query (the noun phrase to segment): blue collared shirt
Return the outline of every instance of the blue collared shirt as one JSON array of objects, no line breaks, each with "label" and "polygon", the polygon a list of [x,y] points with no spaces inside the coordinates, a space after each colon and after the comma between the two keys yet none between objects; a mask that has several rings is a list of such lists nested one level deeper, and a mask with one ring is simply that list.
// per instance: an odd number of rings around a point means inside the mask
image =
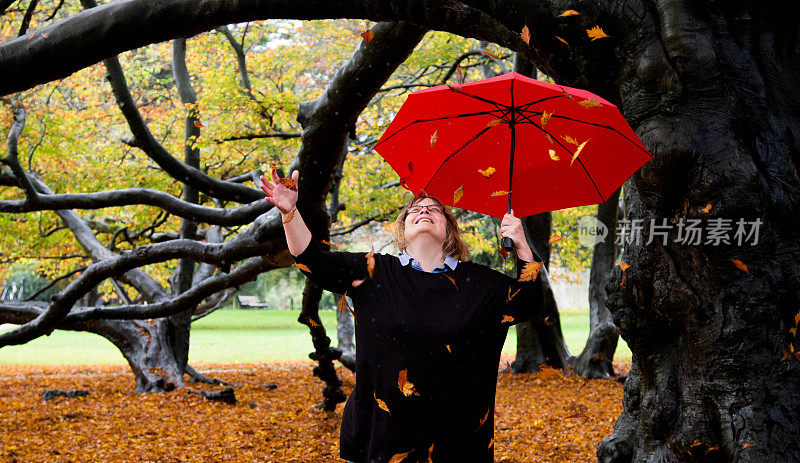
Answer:
[{"label": "blue collared shirt", "polygon": [[[401,251],[397,256],[402,266],[408,265],[410,262],[412,268],[420,271],[424,271],[416,260],[404,251]],[[454,271],[459,261],[459,260],[449,255],[445,259],[442,266],[437,267],[430,273],[444,273],[448,268]]]}]

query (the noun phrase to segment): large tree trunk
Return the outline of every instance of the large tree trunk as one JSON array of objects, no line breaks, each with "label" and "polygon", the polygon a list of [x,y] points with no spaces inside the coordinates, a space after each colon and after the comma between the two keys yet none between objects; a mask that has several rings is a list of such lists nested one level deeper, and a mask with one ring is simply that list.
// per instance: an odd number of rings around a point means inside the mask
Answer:
[{"label": "large tree trunk", "polygon": [[[794,317],[800,309],[800,145],[800,68],[797,19],[765,4],[753,2],[656,2],[635,13],[651,23],[642,34],[632,34],[616,52],[627,61],[621,67],[622,88],[628,89],[624,106],[627,118],[655,157],[625,185],[626,219],[643,219],[643,243],[626,244],[622,259],[631,266],[626,271],[616,267],[606,287],[608,306],[633,354],[633,368],[625,386],[624,408],[612,436],[601,443],[597,457],[604,462],[687,462],[691,461],[800,462],[800,356],[787,355],[791,342],[795,351],[799,346]],[[701,219],[702,243],[677,243],[678,220]],[[709,231],[717,220],[730,220],[729,243],[713,243]],[[666,245],[658,237],[648,244],[651,219],[673,225]],[[758,240],[746,236],[760,219]],[[736,236],[740,218],[746,221],[743,236]]]},{"label": "large tree trunk", "polygon": [[606,379],[614,377],[613,360],[619,337],[619,332],[605,303],[605,284],[617,258],[618,248],[616,234],[618,219],[620,189],[618,189],[607,201],[599,205],[597,215],[597,220],[607,227],[608,235],[594,246],[589,282],[590,326],[590,331],[584,349],[578,357],[570,358],[570,365],[574,367],[574,372],[586,378],[597,379]]}]

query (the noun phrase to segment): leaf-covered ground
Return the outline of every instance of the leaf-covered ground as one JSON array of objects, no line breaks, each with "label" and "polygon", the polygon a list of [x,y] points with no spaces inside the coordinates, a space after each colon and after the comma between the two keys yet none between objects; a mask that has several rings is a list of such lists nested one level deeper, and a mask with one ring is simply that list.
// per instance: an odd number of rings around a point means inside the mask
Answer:
[{"label": "leaf-covered ground", "polygon": [[[342,405],[334,412],[323,412],[313,408],[320,398],[320,382],[310,374],[310,361],[278,364],[203,365],[198,369],[207,374],[236,383],[237,406],[217,403],[183,391],[166,394],[137,394],[133,392],[132,376],[126,367],[56,367],[0,366],[0,461],[19,462],[101,461],[172,462],[191,461],[338,462],[338,436]],[[622,384],[613,381],[593,380],[588,381],[553,370],[531,375],[499,375],[495,435],[495,454],[497,462],[594,462],[596,443],[611,434],[614,422],[621,410]],[[84,389],[90,391],[89,397],[42,401],[44,389]],[[346,391],[352,390],[355,378],[349,371],[339,368]],[[196,389],[217,390],[222,386],[191,386]]]}]

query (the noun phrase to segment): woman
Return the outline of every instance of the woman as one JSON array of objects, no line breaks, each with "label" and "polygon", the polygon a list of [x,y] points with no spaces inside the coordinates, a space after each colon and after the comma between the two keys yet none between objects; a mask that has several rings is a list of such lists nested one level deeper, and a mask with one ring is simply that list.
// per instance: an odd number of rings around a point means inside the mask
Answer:
[{"label": "woman", "polygon": [[[356,350],[356,384],[344,407],[340,438],[340,457],[357,463],[397,461],[412,462],[493,462],[493,422],[498,363],[509,326],[532,318],[544,305],[541,278],[522,283],[485,266],[468,261],[469,252],[460,237],[455,216],[436,199],[425,195],[413,198],[397,219],[396,238],[401,252],[398,256],[375,254],[373,267],[364,253],[328,252],[321,249],[296,209],[297,191],[284,186],[273,170],[271,183],[261,177],[266,199],[282,212],[288,249],[305,275],[326,290],[351,296],[354,305]],[[508,213],[501,223],[501,234],[514,240],[519,266],[534,259],[519,219]],[[297,189],[298,171],[292,173],[292,182]]]}]

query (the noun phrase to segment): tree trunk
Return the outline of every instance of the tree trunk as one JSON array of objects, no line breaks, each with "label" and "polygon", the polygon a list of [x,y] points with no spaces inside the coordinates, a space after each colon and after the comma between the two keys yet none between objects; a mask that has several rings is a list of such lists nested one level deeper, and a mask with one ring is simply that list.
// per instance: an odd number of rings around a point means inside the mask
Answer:
[{"label": "tree trunk", "polygon": [[569,359],[570,365],[574,367],[574,372],[586,378],[597,379],[608,379],[614,377],[613,358],[618,342],[619,332],[605,303],[605,284],[611,270],[614,266],[618,252],[616,236],[620,189],[619,189],[606,201],[598,206],[597,219],[606,227],[608,234],[605,239],[595,244],[590,272],[589,291],[590,317],[590,332],[584,349],[578,357]]},{"label": "tree trunk", "polygon": [[[607,305],[633,354],[633,367],[625,387],[623,411],[611,436],[601,442],[597,454],[602,462],[687,462],[691,461],[800,462],[800,356],[789,353],[799,347],[795,317],[800,307],[800,101],[800,67],[798,57],[798,21],[771,9],[773,5],[753,2],[653,2],[632,14],[641,14],[644,33],[631,34],[616,51],[626,62],[621,65],[621,88],[626,89],[625,115],[655,157],[625,185],[626,220],[642,219],[642,243],[626,244],[622,259],[631,266],[625,270],[615,267],[606,287]],[[679,225],[690,219],[699,219],[700,241],[677,242]],[[672,226],[666,244],[660,236],[648,244],[651,220]],[[711,230],[725,225],[728,243],[715,241]]]}]

